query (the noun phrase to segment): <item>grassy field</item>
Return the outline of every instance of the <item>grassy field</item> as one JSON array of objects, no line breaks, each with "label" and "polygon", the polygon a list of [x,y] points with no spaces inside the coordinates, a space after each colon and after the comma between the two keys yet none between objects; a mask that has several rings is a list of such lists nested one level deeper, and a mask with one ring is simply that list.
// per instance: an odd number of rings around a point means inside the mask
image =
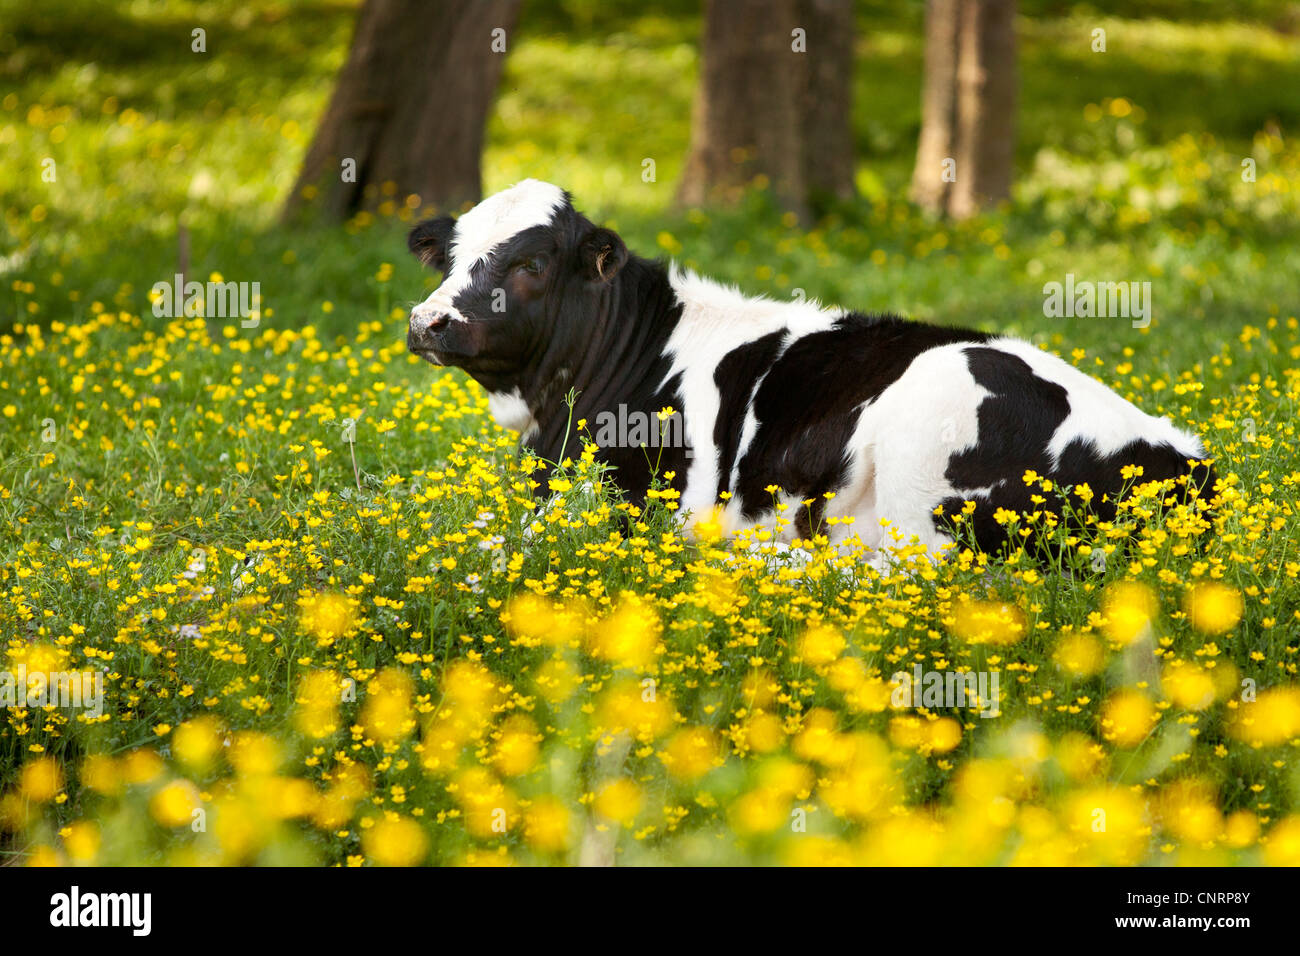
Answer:
[{"label": "grassy field", "polygon": [[[856,83],[860,198],[800,231],[757,193],[741,210],[674,210],[671,198],[687,143],[699,19],[681,2],[654,16],[581,1],[529,4],[510,54],[483,168],[489,192],[529,175],[559,183],[642,254],[658,253],[773,298],[802,290],[825,301],[1022,335],[1061,354],[1141,406],[1201,433],[1223,480],[1214,512],[1180,508],[1155,521],[1152,489],[1085,534],[1049,529],[1065,546],[1055,566],[969,552],[884,578],[811,542],[811,559],[795,563],[755,541],[681,537],[667,497],[636,513],[580,449],[551,487],[553,507],[533,515],[532,464],[487,416],[484,393],[458,371],[436,371],[405,354],[405,311],[437,282],[405,254],[404,236],[421,204],[400,195],[342,227],[285,229],[274,221],[345,53],[355,7],[347,2],[0,2],[0,415],[0,673],[102,673],[103,710],[10,705],[0,710],[0,853],[28,863],[627,863],[1300,864],[1300,514],[1300,296],[1300,46],[1295,9],[1284,4],[1153,4],[1158,20],[1063,13],[1059,3],[1021,4],[1022,85],[1016,195],[1010,206],[960,226],[927,219],[905,200],[919,122],[920,14],[863,6]],[[191,273],[261,284],[258,327],[154,317],[148,290],[176,272],[178,227],[191,235]],[[1077,279],[1151,282],[1153,322],[1045,316],[1043,283]],[[900,700],[892,676],[916,668],[999,677],[999,712]],[[193,27],[208,29],[208,54],[189,52]],[[1095,28],[1107,30],[1108,53],[1090,52]],[[642,159],[656,159],[657,182],[641,182]]]}]

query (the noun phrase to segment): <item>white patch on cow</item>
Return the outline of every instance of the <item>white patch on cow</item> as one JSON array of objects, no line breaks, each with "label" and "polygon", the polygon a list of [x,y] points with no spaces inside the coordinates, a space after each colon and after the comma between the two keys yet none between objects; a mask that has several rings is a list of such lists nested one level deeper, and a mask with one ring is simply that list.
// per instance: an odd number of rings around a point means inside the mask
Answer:
[{"label": "white patch on cow", "polygon": [[758,424],[757,417],[752,406],[753,396],[757,394],[768,374],[766,370],[756,380],[750,399],[750,404],[745,413],[740,438],[737,444],[737,451],[728,480],[728,487],[734,489],[737,485],[741,461],[757,433]]},{"label": "white patch on cow", "polygon": [[[936,347],[918,355],[900,377],[862,410],[849,446],[850,462],[846,484],[826,508],[826,517],[854,517],[852,526],[837,525],[830,537],[835,544],[854,531],[869,548],[904,546],[914,537],[934,555],[952,540],[934,526],[933,509],[945,499],[977,500],[988,497],[996,486],[970,489],[953,485],[946,476],[950,456],[973,449],[979,442],[978,407],[991,394],[974,379],[964,350],[973,347],[992,348],[1022,358],[1039,376],[1065,387],[1072,412],[1054,435],[1049,448],[1054,456],[1076,438],[1090,442],[1096,454],[1113,454],[1133,441],[1166,442],[1193,459],[1204,457],[1200,441],[1163,419],[1150,416],[1064,361],[1028,343],[1012,339],[999,339],[984,343],[961,342]],[[1008,475],[1003,481],[1019,480],[1019,475]],[[881,527],[881,519],[889,520],[889,529]]]},{"label": "white patch on cow", "polygon": [[[828,517],[853,516],[854,522],[845,533],[856,532],[864,544],[874,548],[894,545],[891,532],[897,532],[900,547],[915,537],[931,551],[937,551],[950,540],[933,526],[932,509],[950,495],[970,498],[987,494],[988,489],[955,489],[945,475],[950,456],[972,448],[978,441],[978,406],[989,393],[972,378],[964,351],[972,342],[935,347],[918,355],[904,373],[872,402],[864,406],[850,443],[848,481],[825,510]],[[890,522],[889,533],[880,524],[882,517]]]},{"label": "white patch on cow", "polygon": [[1056,356],[1021,340],[1006,338],[992,341],[987,345],[1023,359],[1039,377],[1066,388],[1071,412],[1054,434],[1048,447],[1054,463],[1074,440],[1089,443],[1097,455],[1110,456],[1139,438],[1153,444],[1167,443],[1190,459],[1204,458],[1204,450],[1199,438],[1174,426],[1169,420],[1145,413],[1100,382]]},{"label": "white patch on cow", "polygon": [[522,438],[527,438],[530,433],[538,427],[535,419],[523,397],[519,387],[508,393],[488,392],[488,400],[490,413],[495,422],[503,428],[519,432]]},{"label": "white patch on cow", "polygon": [[412,323],[427,322],[439,315],[447,315],[454,321],[467,321],[453,306],[456,296],[470,284],[474,267],[485,261],[497,247],[524,230],[549,223],[566,201],[563,191],[555,185],[532,179],[528,179],[483,200],[458,219],[450,241],[449,251],[452,267],[442,283],[427,299],[411,310]]},{"label": "white patch on cow", "polygon": [[[830,327],[843,310],[824,309],[817,301],[787,302],[743,295],[738,289],[675,267],[670,269],[669,281],[682,307],[682,315],[665,348],[672,364],[663,382],[680,373],[688,440],[695,453],[689,467],[681,508],[699,518],[710,511],[714,503],[718,484],[718,463],[713,434],[722,399],[713,376],[719,362],[733,350],[775,331],[788,332],[782,347],[807,334]],[[738,462],[755,429],[746,427],[748,437],[737,451]]]}]

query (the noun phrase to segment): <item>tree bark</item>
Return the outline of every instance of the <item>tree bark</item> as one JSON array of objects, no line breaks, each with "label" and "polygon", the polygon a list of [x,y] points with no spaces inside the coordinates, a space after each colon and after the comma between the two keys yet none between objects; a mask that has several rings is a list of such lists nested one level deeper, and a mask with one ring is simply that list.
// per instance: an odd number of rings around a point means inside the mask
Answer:
[{"label": "tree bark", "polygon": [[284,210],[284,218],[292,218],[313,202],[329,217],[343,220],[359,210],[377,206],[384,198],[418,195],[420,204],[451,210],[481,197],[480,163],[485,127],[519,10],[519,0],[367,0],[360,10],[349,55]]},{"label": "tree bark", "polygon": [[807,48],[802,112],[804,178],[810,202],[816,207],[829,199],[846,200],[855,197],[854,174],[854,149],[852,123],[852,94],[854,71],[854,12],[851,0],[799,0],[798,10],[799,24],[806,28]]},{"label": "tree bark", "polygon": [[927,0],[925,72],[922,99],[922,124],[912,185],[913,200],[931,211],[963,219],[994,203],[1009,198],[1013,169],[1017,78],[1014,27],[1015,0]]},{"label": "tree bark", "polygon": [[967,218],[989,205],[1009,198],[1014,154],[1014,117],[1017,85],[1014,29],[1014,0],[963,0],[957,79],[957,176],[949,200],[949,213],[955,218]]},{"label": "tree bark", "polygon": [[705,3],[701,75],[692,117],[691,144],[677,196],[686,205],[736,201],[757,176],[765,176],[778,202],[805,222],[810,220],[803,164],[801,98],[805,54],[792,49],[792,31],[797,25],[795,0],[750,0],[742,5],[722,0],[709,0]]},{"label": "tree bark", "polygon": [[956,100],[957,43],[960,0],[927,0],[925,21],[926,30],[922,100],[922,123],[919,138],[916,164],[912,180],[912,193],[914,201],[931,212],[945,212],[950,182],[946,175],[945,160],[954,160]]}]

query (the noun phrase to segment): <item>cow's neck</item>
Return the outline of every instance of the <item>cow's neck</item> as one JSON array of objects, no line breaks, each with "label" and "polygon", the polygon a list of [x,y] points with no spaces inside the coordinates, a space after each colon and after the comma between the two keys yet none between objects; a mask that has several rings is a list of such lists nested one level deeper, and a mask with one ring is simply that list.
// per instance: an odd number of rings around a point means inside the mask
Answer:
[{"label": "cow's neck", "polygon": [[[584,324],[579,337],[554,354],[545,354],[524,397],[536,424],[533,434],[524,436],[527,444],[546,460],[558,461],[562,454],[576,456],[582,449],[582,440],[573,432],[578,421],[585,419],[590,433],[600,412],[616,412],[621,404],[628,411],[651,415],[659,410],[660,389],[669,367],[664,349],[680,315],[680,307],[663,265],[633,256],[603,293],[597,316],[569,317]],[[571,413],[564,399],[571,389],[577,396]]]}]

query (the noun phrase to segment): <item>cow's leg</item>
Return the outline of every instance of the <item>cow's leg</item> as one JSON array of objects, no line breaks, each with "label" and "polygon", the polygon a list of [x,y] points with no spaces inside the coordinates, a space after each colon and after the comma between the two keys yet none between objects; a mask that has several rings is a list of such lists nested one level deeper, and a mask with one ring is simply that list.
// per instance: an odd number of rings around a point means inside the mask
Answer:
[{"label": "cow's leg", "polygon": [[856,495],[842,511],[854,517],[853,529],[860,541],[871,550],[870,564],[883,573],[895,565],[895,556],[891,550],[918,543],[924,545],[931,560],[936,560],[945,546],[953,542],[949,536],[939,531],[933,517],[934,501],[906,470],[907,464],[896,460],[896,465],[884,465],[878,474],[876,468],[871,468],[869,479],[854,488]]},{"label": "cow's leg", "polygon": [[953,539],[938,526],[934,509],[956,493],[947,471],[954,453],[977,443],[979,434],[978,407],[986,393],[973,380],[959,348],[938,348],[915,359],[907,372],[874,402],[864,408],[854,435],[855,459],[872,463],[871,501],[858,504],[859,514],[870,514],[877,524],[889,523],[873,530],[874,542],[863,535],[864,542],[878,545],[876,565],[891,567],[895,556],[890,551],[916,543],[924,545],[931,560],[939,560]]}]

